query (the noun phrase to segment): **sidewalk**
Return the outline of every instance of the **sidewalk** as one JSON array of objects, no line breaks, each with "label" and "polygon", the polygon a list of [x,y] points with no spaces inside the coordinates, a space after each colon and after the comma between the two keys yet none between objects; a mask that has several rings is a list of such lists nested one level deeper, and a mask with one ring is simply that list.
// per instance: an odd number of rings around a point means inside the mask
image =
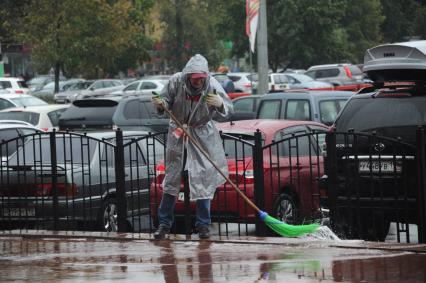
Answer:
[{"label": "sidewalk", "polygon": [[350,281],[377,282],[425,282],[426,245],[414,244],[374,243],[355,240],[347,241],[321,241],[313,239],[238,237],[223,238],[213,237],[209,240],[187,239],[183,236],[171,236],[169,240],[155,241],[150,234],[127,234],[87,232],[66,232],[34,231],[22,231],[0,232],[0,282],[18,281],[49,282],[162,282],[170,283],[185,282],[332,282]]}]

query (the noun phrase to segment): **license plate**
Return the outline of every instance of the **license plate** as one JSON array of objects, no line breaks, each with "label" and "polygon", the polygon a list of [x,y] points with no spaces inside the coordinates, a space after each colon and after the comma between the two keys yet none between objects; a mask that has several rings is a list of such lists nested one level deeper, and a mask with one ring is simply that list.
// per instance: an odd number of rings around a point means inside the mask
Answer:
[{"label": "license plate", "polygon": [[[371,166],[371,172],[376,173],[380,172],[385,173],[393,173],[395,172],[394,163],[391,161],[380,161],[382,162],[376,161],[360,161],[359,166],[359,172],[364,173],[369,173],[370,171],[370,164]],[[397,165],[396,168],[396,172],[401,172],[401,167]]]},{"label": "license plate", "polygon": [[184,201],[185,197],[185,196],[184,192],[179,192],[178,196],[178,200],[180,201]]},{"label": "license plate", "polygon": [[22,217],[35,216],[35,208],[8,208],[6,207],[2,209],[3,216],[6,217]]}]

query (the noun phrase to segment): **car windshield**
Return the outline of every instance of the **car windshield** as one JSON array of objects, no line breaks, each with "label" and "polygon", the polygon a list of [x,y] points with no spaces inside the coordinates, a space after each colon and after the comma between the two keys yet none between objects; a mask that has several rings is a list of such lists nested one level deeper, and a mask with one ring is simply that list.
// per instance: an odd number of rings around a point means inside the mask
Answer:
[{"label": "car windshield", "polygon": [[79,90],[86,89],[91,85],[92,85],[93,82],[89,82],[91,81],[87,82],[79,82],[75,84],[68,88],[68,90]]},{"label": "car windshield", "polygon": [[[92,158],[96,149],[97,141],[88,137],[74,137],[70,138],[57,136],[56,139],[56,154],[57,164],[73,163],[75,165],[88,164]],[[47,164],[51,163],[50,139],[47,137],[33,137],[27,141],[23,147],[9,159],[8,166],[25,165],[30,165],[36,162],[42,164]]]},{"label": "car windshield", "polygon": [[9,99],[18,107],[35,106],[43,105],[47,105],[48,103],[36,97],[33,97],[29,96],[27,97],[18,97]]},{"label": "car windshield", "polygon": [[9,112],[0,112],[0,120],[15,120],[24,121],[29,123],[33,125],[37,125],[39,121],[40,115],[39,113],[18,111],[13,111]]},{"label": "car windshield", "polygon": [[416,97],[388,97],[365,99],[353,99],[348,102],[345,109],[336,121],[336,131],[345,131],[352,129],[355,131],[375,131],[379,134],[392,137],[399,137],[410,136],[409,132],[413,131],[419,125],[426,125],[426,96],[420,96]]}]

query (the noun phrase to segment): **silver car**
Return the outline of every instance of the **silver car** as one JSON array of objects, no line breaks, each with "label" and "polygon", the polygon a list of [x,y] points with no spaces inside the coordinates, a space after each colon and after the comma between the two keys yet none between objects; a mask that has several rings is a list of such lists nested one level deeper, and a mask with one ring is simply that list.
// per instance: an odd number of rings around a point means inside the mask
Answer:
[{"label": "silver car", "polygon": [[106,94],[109,94],[115,91],[120,90],[124,88],[124,84],[120,80],[110,79],[103,79],[101,80],[89,80],[82,82],[78,83],[72,87],[67,91],[61,93],[55,94],[54,98],[56,103],[68,103],[72,102],[77,99],[93,98],[93,97]]}]

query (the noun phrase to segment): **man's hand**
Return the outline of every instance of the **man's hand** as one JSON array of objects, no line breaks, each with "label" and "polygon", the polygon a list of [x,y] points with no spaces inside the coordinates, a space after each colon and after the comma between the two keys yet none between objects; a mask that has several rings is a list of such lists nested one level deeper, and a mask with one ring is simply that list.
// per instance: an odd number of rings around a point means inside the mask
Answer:
[{"label": "man's hand", "polygon": [[208,105],[213,106],[218,108],[222,107],[223,103],[223,100],[221,96],[215,93],[208,93],[205,100]]},{"label": "man's hand", "polygon": [[161,97],[157,96],[153,96],[151,99],[151,101],[155,106],[158,109],[164,109],[165,107],[165,102]]}]

